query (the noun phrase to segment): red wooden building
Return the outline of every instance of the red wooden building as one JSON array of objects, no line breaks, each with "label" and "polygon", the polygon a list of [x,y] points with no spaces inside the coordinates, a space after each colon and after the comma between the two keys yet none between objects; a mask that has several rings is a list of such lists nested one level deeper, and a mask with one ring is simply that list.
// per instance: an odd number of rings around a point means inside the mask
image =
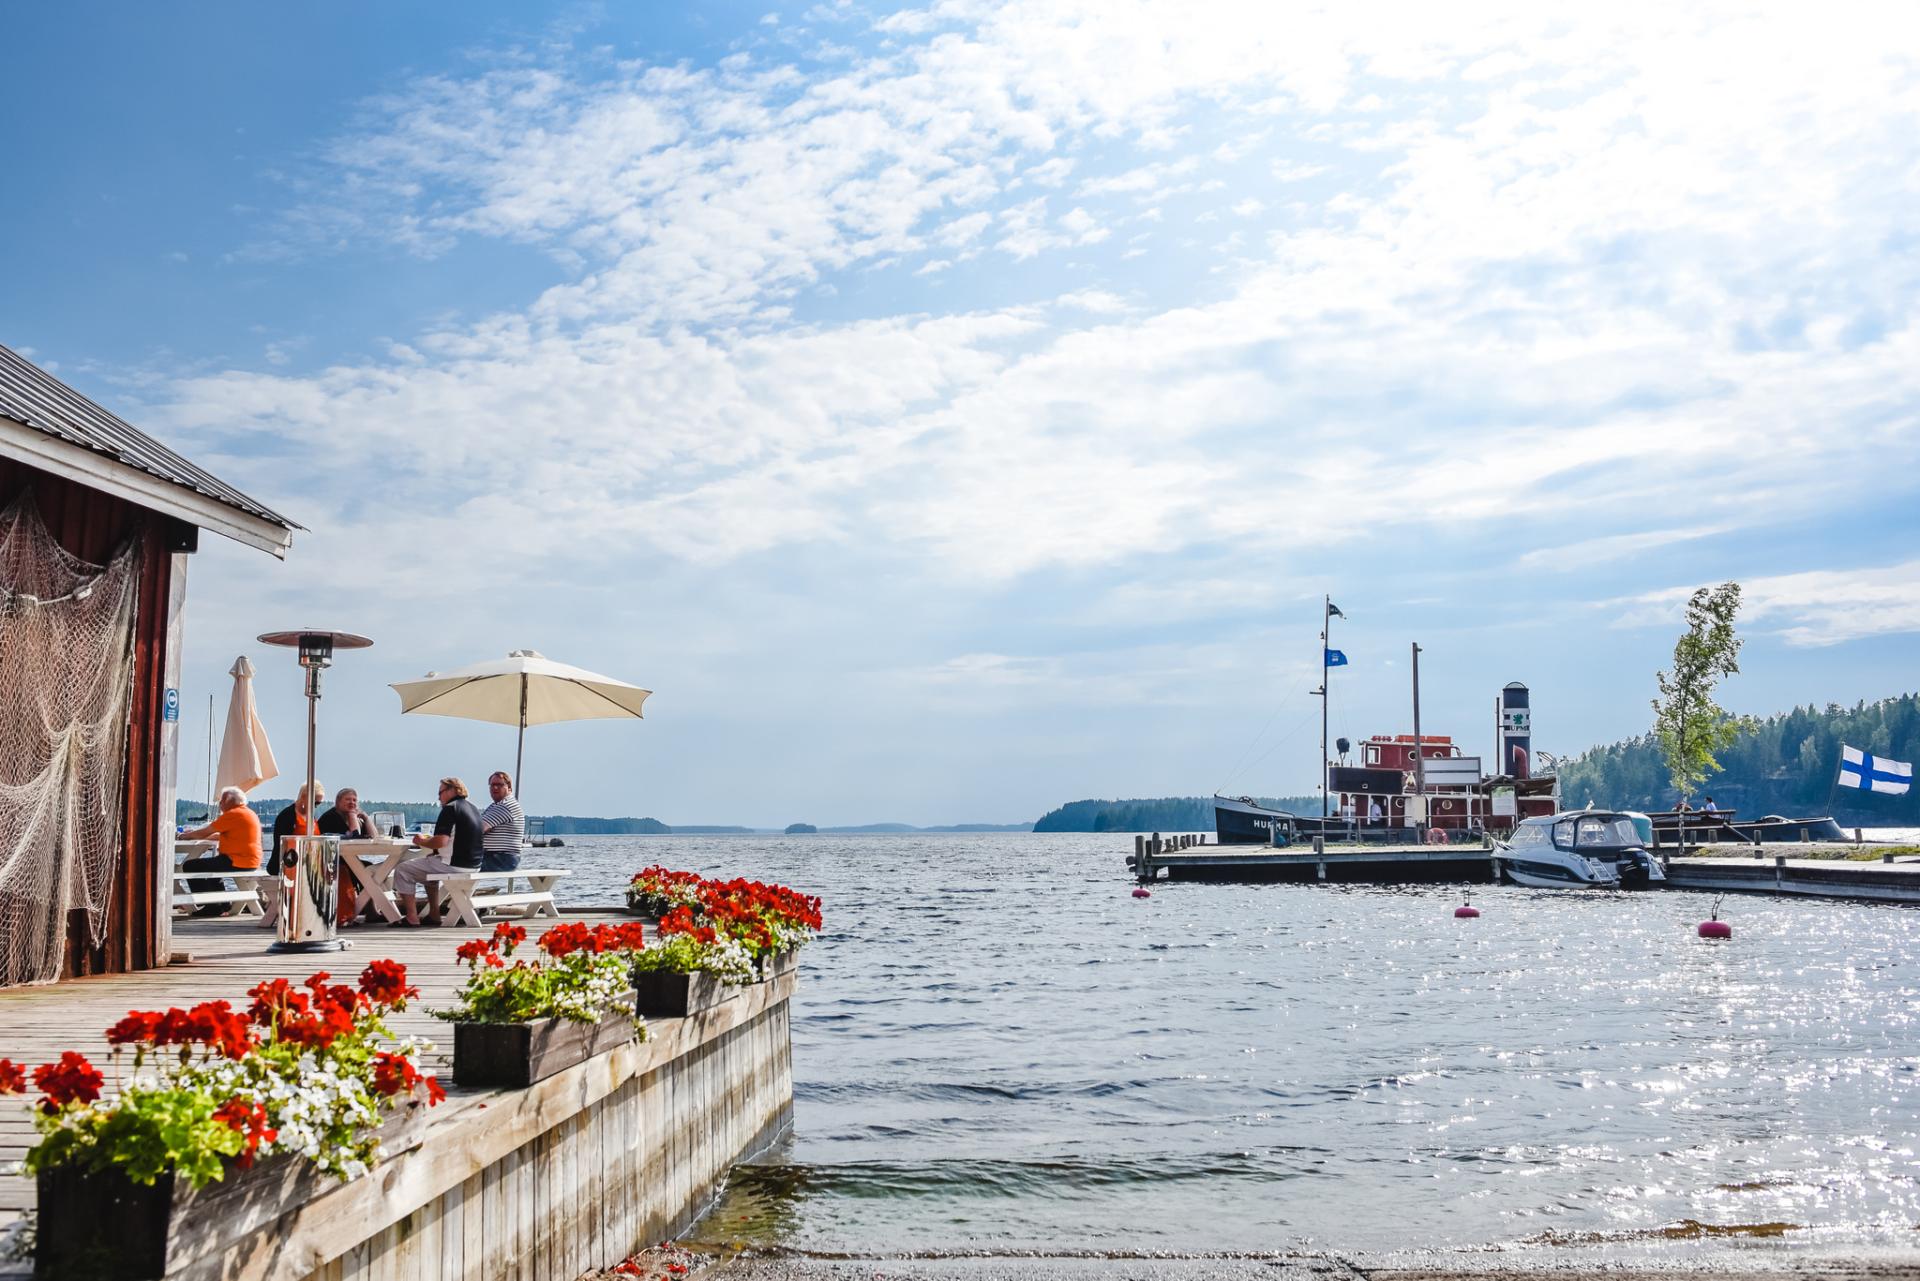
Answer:
[{"label": "red wooden building", "polygon": [[205,529],[284,558],[297,525],[206,472],[13,352],[0,348],[0,986],[167,964],[171,949],[167,887],[172,858],[182,619],[188,561]]}]

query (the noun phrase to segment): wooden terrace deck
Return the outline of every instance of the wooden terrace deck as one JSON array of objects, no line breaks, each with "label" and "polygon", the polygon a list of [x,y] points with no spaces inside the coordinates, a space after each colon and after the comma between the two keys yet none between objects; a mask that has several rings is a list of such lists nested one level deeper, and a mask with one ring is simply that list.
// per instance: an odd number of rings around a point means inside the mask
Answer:
[{"label": "wooden terrace deck", "polygon": [[[279,976],[300,980],[321,969],[349,983],[372,958],[387,957],[403,962],[422,997],[391,1022],[395,1034],[420,1036],[436,1043],[425,1061],[449,1089],[449,1100],[429,1114],[433,1123],[445,1122],[492,1091],[456,1091],[451,1080],[452,1027],[426,1011],[449,1005],[466,972],[453,953],[458,943],[487,931],[451,927],[410,929],[370,926],[342,931],[355,945],[349,950],[326,954],[270,954],[266,950],[274,935],[255,919],[220,918],[177,921],[174,930],[176,965],[137,973],[77,979],[47,986],[0,989],[0,1056],[33,1067],[71,1048],[85,1054],[113,1081],[104,1030],[131,1009],[165,1008],[224,998],[244,1006],[246,990],[261,979]],[[33,1180],[12,1172],[36,1138],[31,1121],[32,1094],[0,1097],[0,1235],[36,1199]],[[616,909],[596,911],[564,910],[561,921],[631,919]],[[559,921],[528,922],[531,936]]]}]

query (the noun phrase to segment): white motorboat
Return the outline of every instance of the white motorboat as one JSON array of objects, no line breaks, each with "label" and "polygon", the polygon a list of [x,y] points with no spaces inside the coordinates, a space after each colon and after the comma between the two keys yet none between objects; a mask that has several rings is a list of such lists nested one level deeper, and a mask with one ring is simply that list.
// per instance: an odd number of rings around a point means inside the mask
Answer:
[{"label": "white motorboat", "polygon": [[1518,885],[1539,888],[1643,888],[1666,879],[1663,868],[1648,850],[1648,837],[1632,813],[1588,810],[1522,819],[1507,842],[1496,842],[1496,857],[1506,877]]}]

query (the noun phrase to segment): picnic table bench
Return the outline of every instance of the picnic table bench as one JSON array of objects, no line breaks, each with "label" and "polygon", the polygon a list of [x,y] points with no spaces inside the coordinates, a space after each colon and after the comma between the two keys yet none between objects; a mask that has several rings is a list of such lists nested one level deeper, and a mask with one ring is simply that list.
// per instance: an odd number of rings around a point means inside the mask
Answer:
[{"label": "picnic table bench", "polygon": [[[527,918],[544,916],[557,918],[559,913],[553,897],[553,886],[561,878],[571,873],[566,869],[523,868],[510,871],[490,872],[463,869],[454,873],[425,877],[430,893],[444,893],[450,902],[446,918],[450,924],[478,927],[483,924],[481,912],[512,910]],[[512,883],[517,879],[525,879],[529,888],[515,891]]]},{"label": "picnic table bench", "polygon": [[[220,904],[237,905],[239,915],[256,917],[263,916],[263,891],[269,888],[268,883],[276,878],[274,874],[259,870],[217,870],[188,872],[176,868],[172,873],[173,885],[169,901],[174,908],[193,908]],[[235,889],[196,891],[191,888],[191,882],[198,880],[218,880],[222,878],[235,881]]]}]

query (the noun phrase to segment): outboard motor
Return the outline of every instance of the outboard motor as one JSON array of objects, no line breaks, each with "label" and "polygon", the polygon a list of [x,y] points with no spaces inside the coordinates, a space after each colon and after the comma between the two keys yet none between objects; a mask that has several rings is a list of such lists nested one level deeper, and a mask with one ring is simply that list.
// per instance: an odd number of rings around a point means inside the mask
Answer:
[{"label": "outboard motor", "polygon": [[1666,881],[1665,873],[1659,861],[1644,849],[1635,849],[1626,853],[1620,863],[1621,882],[1625,887],[1644,888],[1652,884]]}]

